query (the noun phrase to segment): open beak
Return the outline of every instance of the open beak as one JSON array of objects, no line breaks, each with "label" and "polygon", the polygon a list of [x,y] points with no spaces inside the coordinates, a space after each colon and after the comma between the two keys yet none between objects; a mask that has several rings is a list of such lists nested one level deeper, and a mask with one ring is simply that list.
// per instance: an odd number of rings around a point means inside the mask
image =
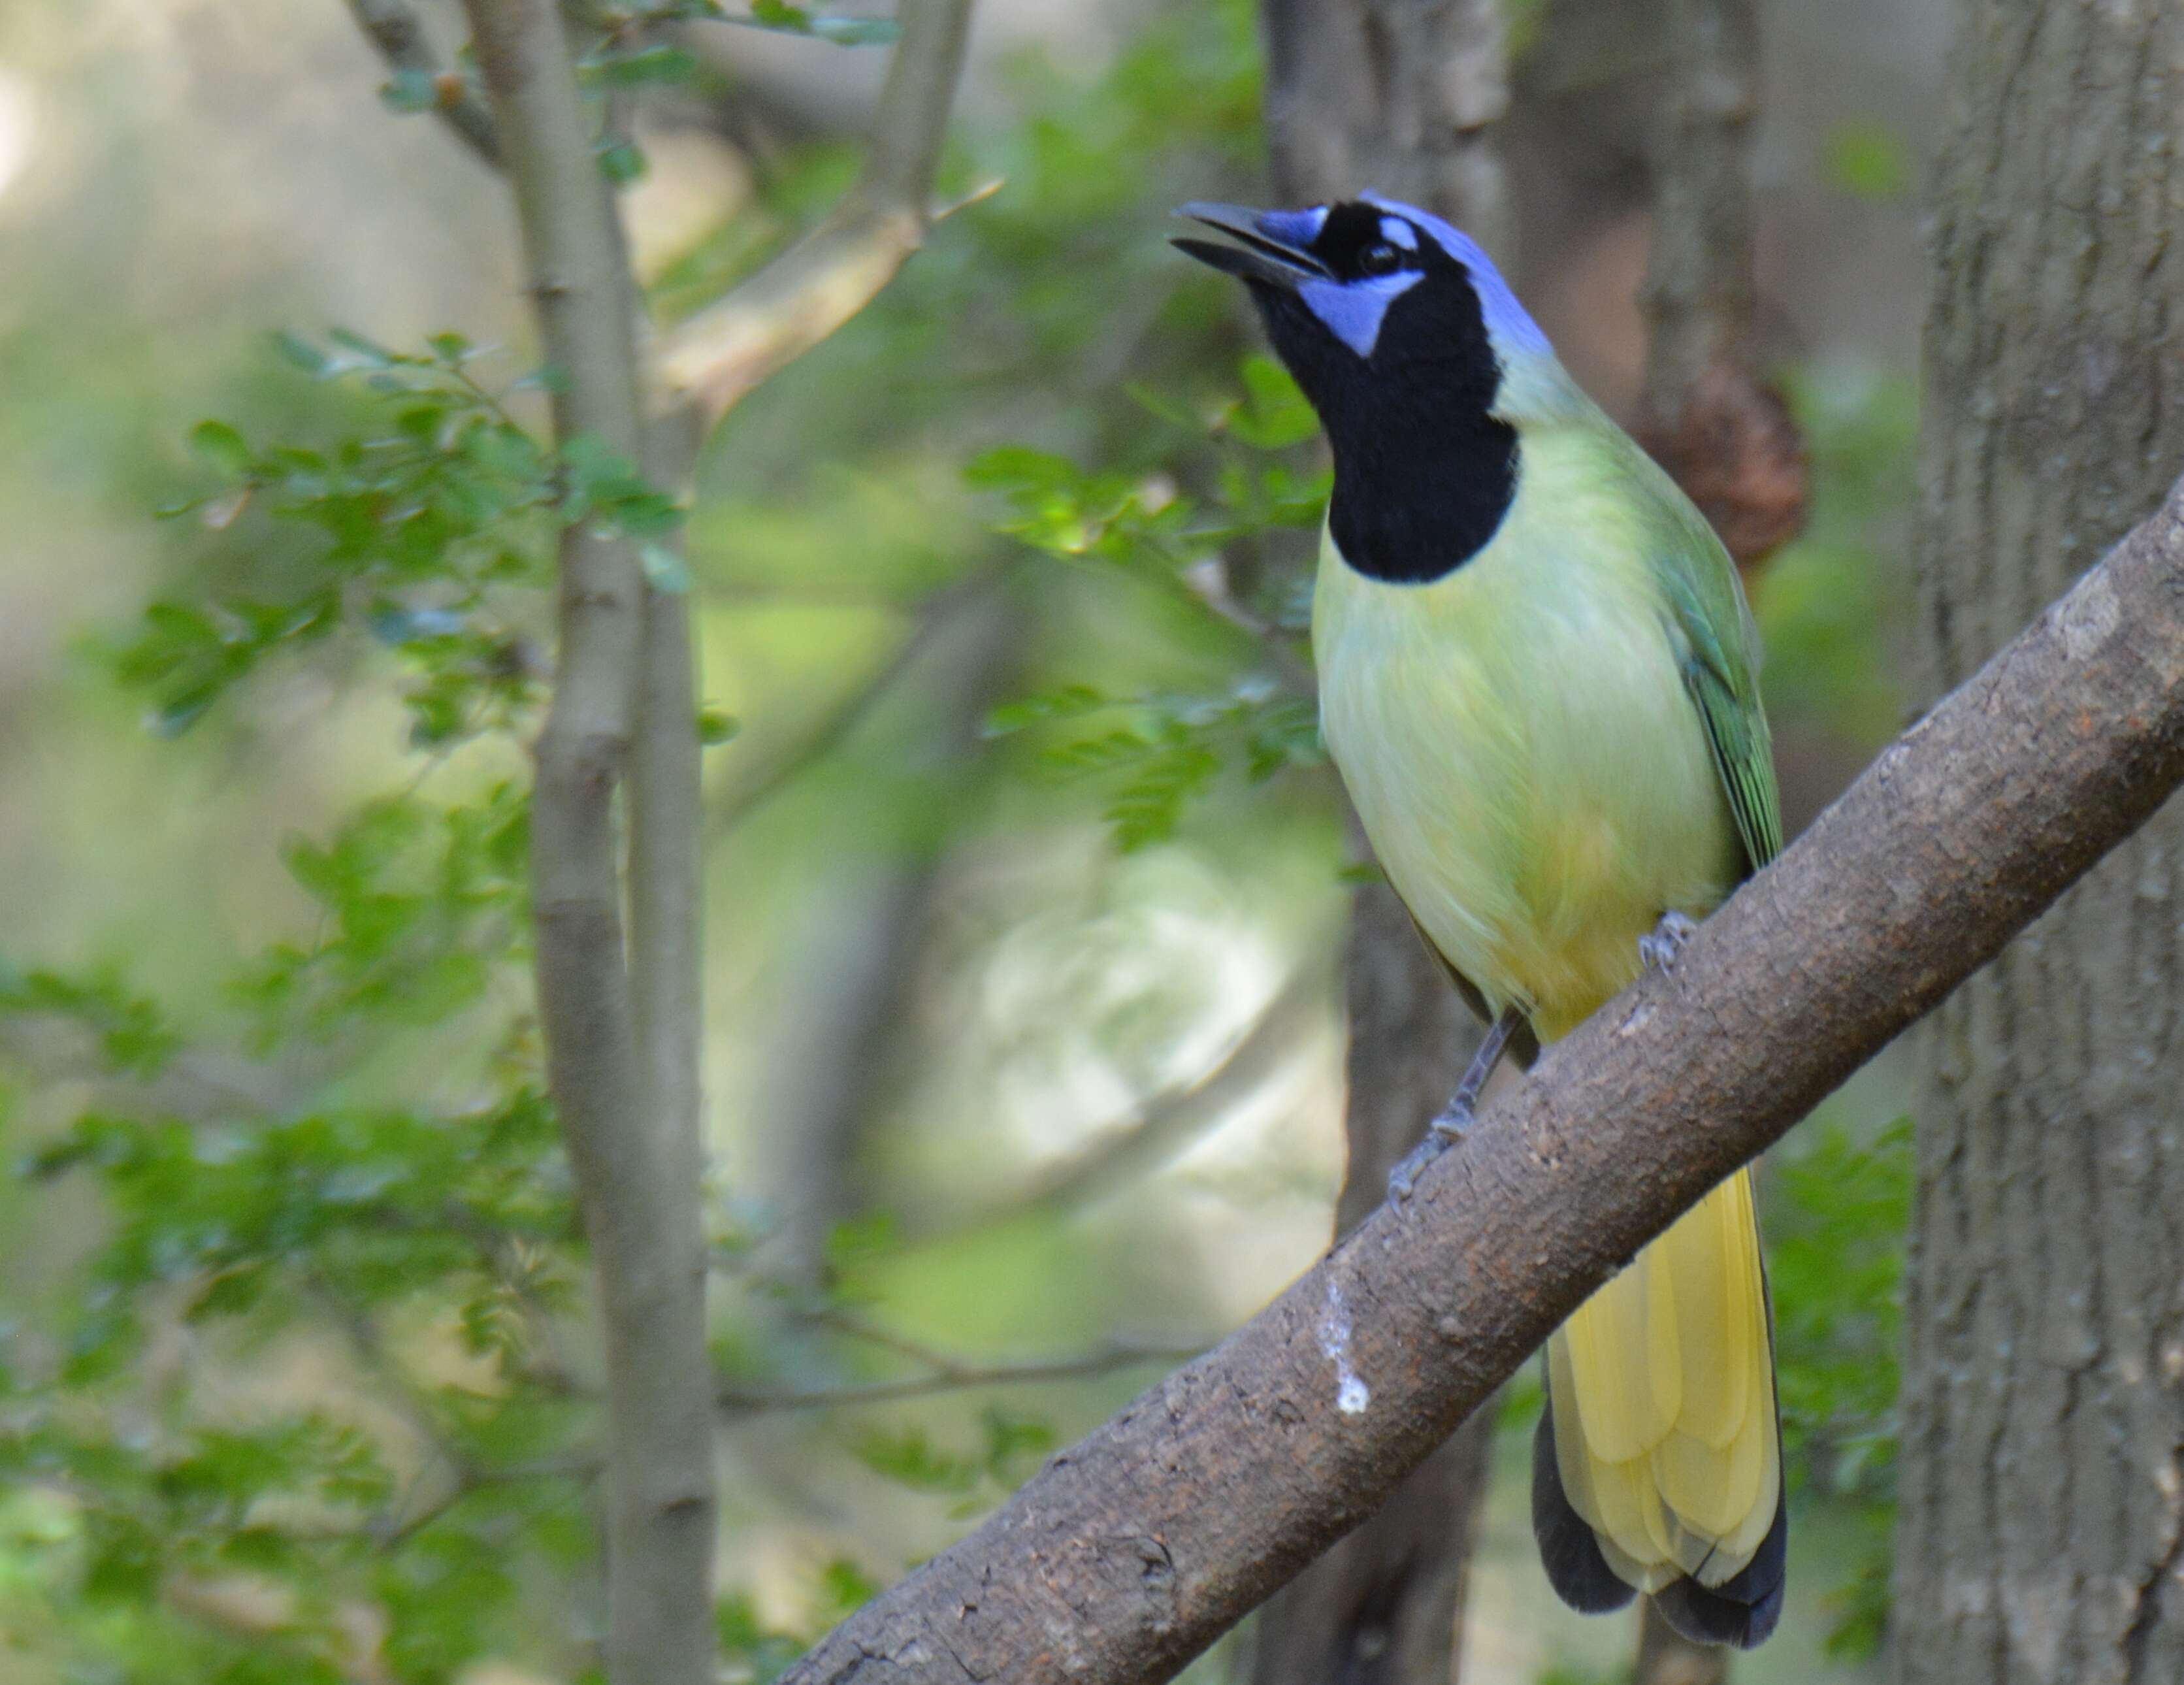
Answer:
[{"label": "open beak", "polygon": [[1195,259],[1245,280],[1292,291],[1307,279],[1332,279],[1331,270],[1310,251],[1309,243],[1318,231],[1319,219],[1312,212],[1258,210],[1223,204],[1195,202],[1180,206],[1175,213],[1226,234],[1239,243],[1234,245],[1173,236],[1171,243]]}]

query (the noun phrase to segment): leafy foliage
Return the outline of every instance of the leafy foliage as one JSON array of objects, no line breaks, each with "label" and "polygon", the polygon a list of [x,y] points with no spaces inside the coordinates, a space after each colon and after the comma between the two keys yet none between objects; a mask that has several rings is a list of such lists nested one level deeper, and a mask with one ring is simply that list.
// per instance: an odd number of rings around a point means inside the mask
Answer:
[{"label": "leafy foliage", "polygon": [[1776,1321],[1779,1395],[1791,1478],[1849,1511],[1862,1542],[1852,1582],[1834,1596],[1838,1618],[1829,1643],[1831,1654],[1869,1656],[1880,1641],[1888,1613],[1889,1537],[1894,1516],[1903,1253],[1912,1186],[1911,1124],[1907,1118],[1892,1124],[1869,1144],[1857,1143],[1838,1124],[1816,1124],[1814,1138],[1775,1166],[1767,1236]]}]

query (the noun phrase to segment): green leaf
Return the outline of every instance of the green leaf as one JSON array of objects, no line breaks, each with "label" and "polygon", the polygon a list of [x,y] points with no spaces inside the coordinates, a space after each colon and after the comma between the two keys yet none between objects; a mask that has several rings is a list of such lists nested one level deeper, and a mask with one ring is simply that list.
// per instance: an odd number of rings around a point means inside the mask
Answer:
[{"label": "green leaf", "polygon": [[741,731],[741,722],[733,716],[715,707],[700,710],[697,723],[698,737],[702,747],[714,747],[722,745],[733,740]]},{"label": "green leaf", "polygon": [[319,348],[292,332],[282,331],[275,335],[276,345],[283,357],[293,365],[315,377],[321,377],[327,372],[330,360]]},{"label": "green leaf", "polygon": [[653,44],[632,52],[615,53],[599,58],[584,66],[586,81],[608,86],[626,86],[676,82],[688,79],[698,69],[699,59],[685,48],[666,44]]},{"label": "green leaf", "polygon": [[596,154],[601,171],[616,187],[627,187],[643,178],[649,165],[644,153],[634,143],[626,140],[615,140],[600,146]]},{"label": "green leaf", "polygon": [[1083,684],[1071,684],[997,706],[989,711],[983,726],[987,737],[1006,736],[1035,725],[1075,718],[1115,705],[1112,700],[1096,689]]},{"label": "green leaf", "polygon": [[237,477],[248,474],[253,464],[253,452],[242,434],[232,426],[214,419],[199,421],[189,434],[192,449],[202,459],[222,472]]}]

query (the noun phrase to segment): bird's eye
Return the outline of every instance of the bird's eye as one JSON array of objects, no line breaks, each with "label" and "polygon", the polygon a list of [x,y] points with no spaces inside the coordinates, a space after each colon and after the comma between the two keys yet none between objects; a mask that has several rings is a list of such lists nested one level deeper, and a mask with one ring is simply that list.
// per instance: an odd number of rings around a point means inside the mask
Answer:
[{"label": "bird's eye", "polygon": [[1402,255],[1395,246],[1384,243],[1372,246],[1363,250],[1357,259],[1357,266],[1362,276],[1375,276],[1389,274],[1401,266]]}]

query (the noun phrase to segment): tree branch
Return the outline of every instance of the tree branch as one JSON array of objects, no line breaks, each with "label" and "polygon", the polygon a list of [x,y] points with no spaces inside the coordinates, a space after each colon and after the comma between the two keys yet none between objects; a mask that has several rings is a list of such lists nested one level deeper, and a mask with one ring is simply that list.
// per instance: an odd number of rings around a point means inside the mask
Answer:
[{"label": "tree branch", "polygon": [[[639,1041],[625,951],[614,796],[629,757],[648,607],[643,579],[629,544],[582,522],[563,530],[560,562],[560,668],[540,743],[532,827],[538,987],[551,1086],[573,1166],[598,1280],[608,1383],[608,1674],[614,1685],[704,1685],[714,1674],[710,1565],[714,1539],[710,1386],[705,1337],[703,1245],[691,1146]],[[610,191],[598,166],[555,0],[465,0],[480,67],[493,103],[549,362],[560,373],[554,399],[556,438],[588,438],[634,464],[647,455],[639,416],[635,294]]]},{"label": "tree branch", "polygon": [[1778,1138],[1867,1059],[1996,951],[2184,781],[2184,483],[2166,503],[2037,622],[1881,756],[1845,796],[1702,927],[1671,974],[1650,974],[1543,1056],[1528,1081],[1488,1110],[1463,1146],[1432,1165],[1407,1208],[1380,1210],[1252,1322],[1051,1462],[982,1527],[844,1621],[785,1677],[795,1685],[952,1685],[1004,1677],[1015,1685],[1163,1679],[1368,1513],[1608,1276],[1719,1180]]},{"label": "tree branch", "polygon": [[692,406],[705,431],[765,379],[833,334],[872,301],[922,243],[935,213],[929,201],[967,42],[972,0],[901,0],[901,36],[894,48],[862,175],[838,208],[821,225],[723,298],[666,335],[655,362],[666,402]]},{"label": "tree branch", "polygon": [[937,1363],[928,1374],[894,1380],[796,1390],[750,1391],[724,1387],[718,1395],[721,1409],[734,1414],[750,1414],[889,1403],[978,1388],[1038,1384],[1093,1378],[1125,1369],[1156,1364],[1168,1366],[1198,1355],[1203,1347],[1120,1344],[1106,1349],[1061,1358],[992,1364]]},{"label": "tree branch", "polygon": [[490,109],[473,94],[461,74],[445,67],[432,47],[421,19],[407,0],[345,0],[359,31],[376,48],[392,72],[428,78],[435,92],[434,114],[482,162],[497,169],[502,162],[499,138]]}]

